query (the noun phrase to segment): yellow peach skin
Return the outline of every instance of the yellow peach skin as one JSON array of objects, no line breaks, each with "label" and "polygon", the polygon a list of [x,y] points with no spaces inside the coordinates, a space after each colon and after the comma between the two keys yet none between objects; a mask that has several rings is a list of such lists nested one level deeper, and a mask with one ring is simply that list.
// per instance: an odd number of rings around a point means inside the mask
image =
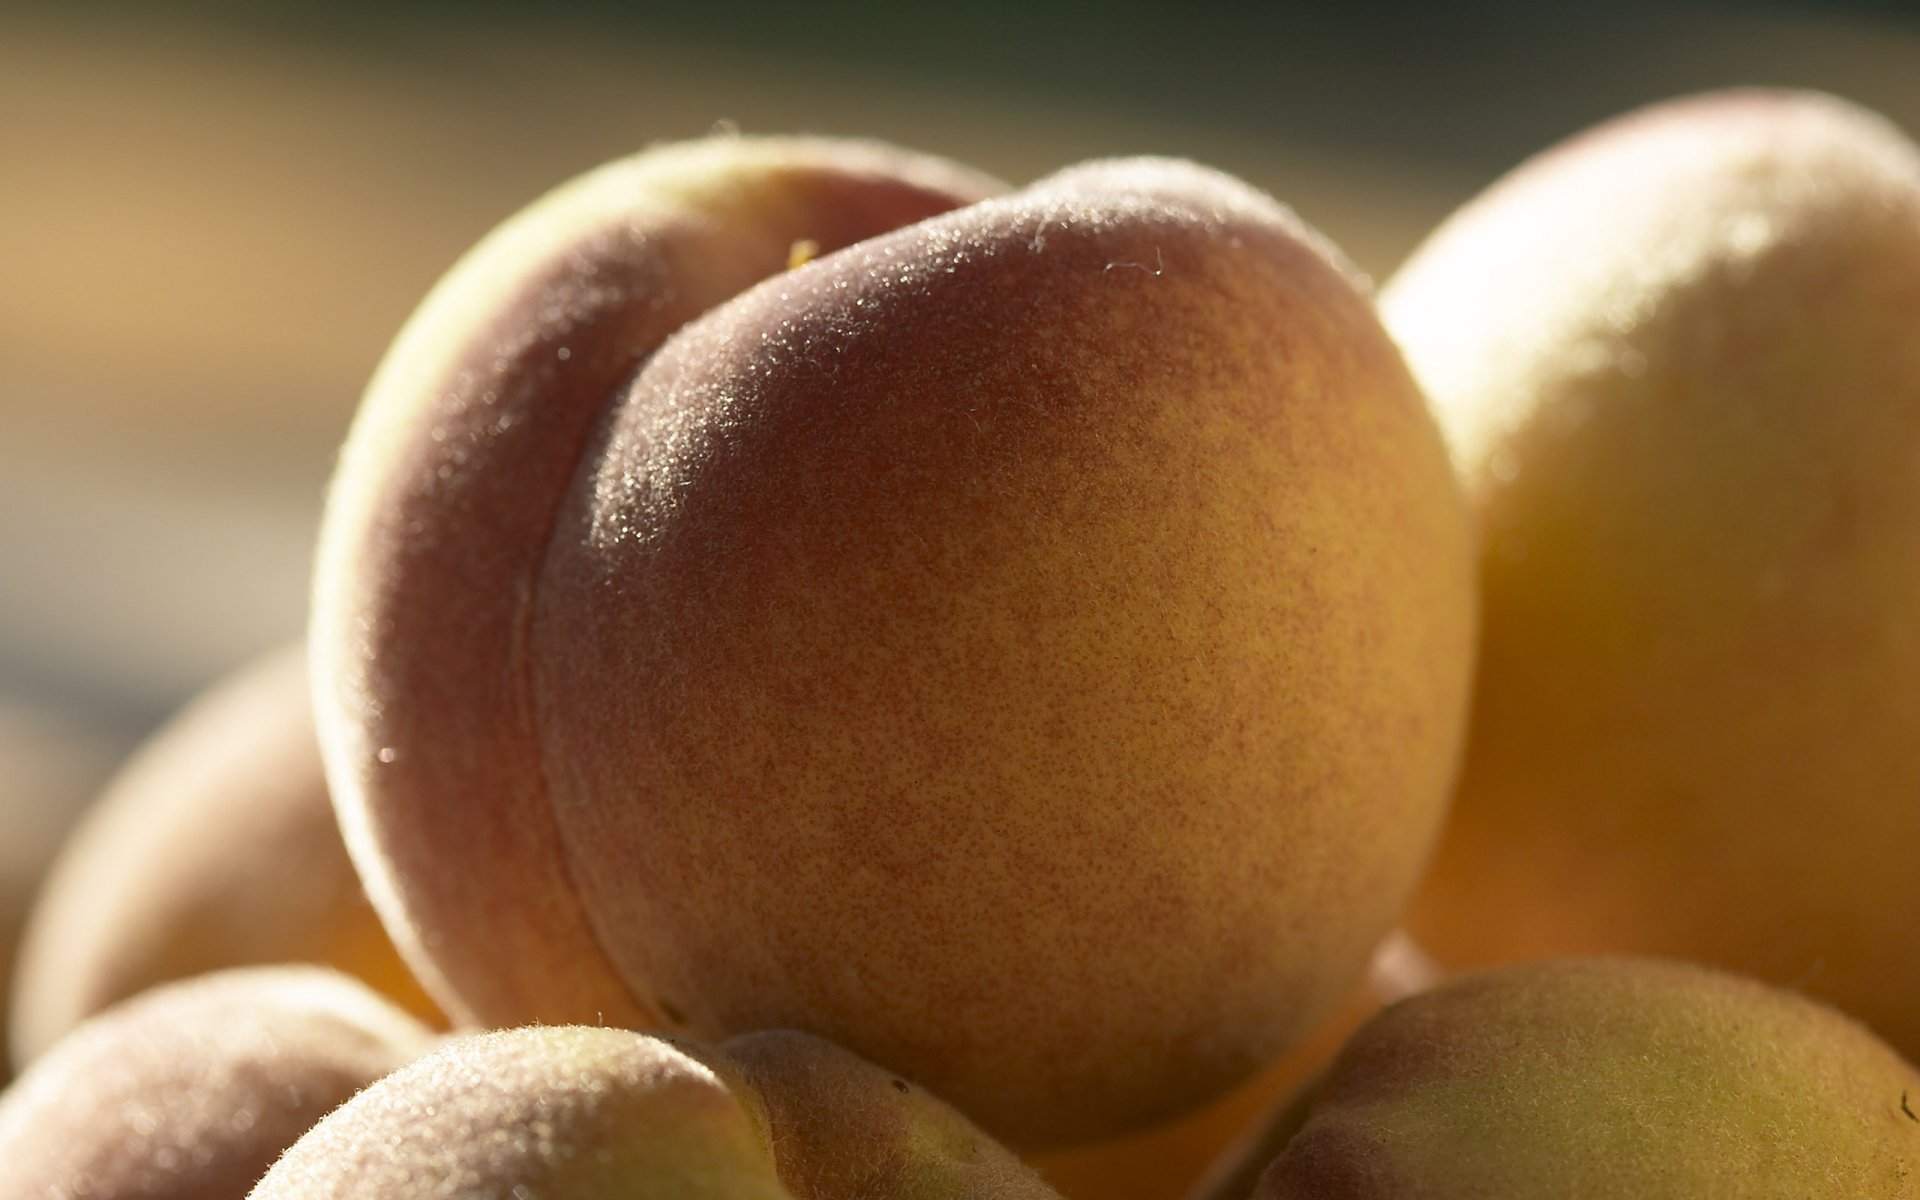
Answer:
[{"label": "yellow peach skin", "polygon": [[1805,989],[1860,1017],[1909,1055],[1920,1053],[1920,957],[1913,953],[1913,914],[1920,909],[1920,759],[1911,750],[1920,707],[1920,153],[1885,121],[1828,96],[1746,91],[1679,101],[1622,118],[1538,158],[1453,217],[1404,267],[1383,294],[1383,312],[1436,405],[1465,480],[1480,542],[1485,632],[1469,746],[1454,817],[1407,927],[1441,962],[1457,967],[1551,954],[1627,951],[1695,958]]},{"label": "yellow peach skin", "polygon": [[1913,1113],[1920,1072],[1858,1023],[1801,995],[1683,962],[1603,958],[1533,962],[1472,974],[1387,1009],[1351,1039],[1316,1090],[1296,1133],[1254,1189],[1253,1200],[1325,1200],[1332,1197],[1404,1200],[1568,1196],[1589,1200],[1710,1200],[1787,1197],[1803,1200],[1907,1200],[1920,1195],[1920,1122]]}]

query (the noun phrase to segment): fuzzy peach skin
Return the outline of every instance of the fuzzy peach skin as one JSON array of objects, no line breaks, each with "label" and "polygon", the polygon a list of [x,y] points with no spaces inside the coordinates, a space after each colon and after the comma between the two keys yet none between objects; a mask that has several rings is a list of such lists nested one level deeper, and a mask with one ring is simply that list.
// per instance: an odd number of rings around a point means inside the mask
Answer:
[{"label": "fuzzy peach skin", "polygon": [[[516,220],[429,302],[376,380],[347,450],[323,535],[313,640],[331,777],[376,897],[448,984],[485,964],[495,982],[447,998],[494,1022],[570,1011],[577,1020],[656,1020],[708,1036],[761,1028],[806,1028],[926,1084],[997,1134],[1032,1147],[1110,1135],[1189,1108],[1243,1080],[1314,1027],[1356,980],[1424,864],[1456,766],[1474,621],[1467,536],[1456,486],[1423,399],[1338,256],[1265,195],[1191,164],[1149,160],[1092,165],[823,255],[743,293],[672,334],[631,378],[614,370],[592,416],[537,474],[460,417],[491,393],[571,409],[586,399],[551,380],[582,356],[642,356],[557,294],[459,280],[546,269],[565,221],[548,205]],[[497,499],[492,524],[435,488],[442,473]],[[738,143],[655,152],[718,172]]]},{"label": "fuzzy peach skin", "polygon": [[948,1106],[917,1087],[820,1039],[786,1030],[750,1035],[719,1046],[673,1042],[632,1031],[582,1027],[528,1027],[463,1038],[374,1086],[304,1136],[260,1182],[253,1200],[453,1200],[529,1196],[550,1200],[650,1197],[695,1200],[1059,1200],[1031,1172]]},{"label": "fuzzy peach skin", "polygon": [[1920,956],[1913,953],[1920,855],[1920,629],[1920,151],[1886,121],[1829,96],[1742,91],[1664,104],[1605,125],[1526,165],[1446,223],[1388,285],[1382,311],[1434,399],[1466,484],[1480,542],[1485,631],[1470,742],[1454,818],[1407,927],[1443,963],[1459,967],[1558,953],[1629,951],[1697,958],[1805,989],[1860,1017],[1909,1056],[1920,1055]]},{"label": "fuzzy peach skin", "polygon": [[274,1160],[315,1122],[360,1089],[431,1049],[438,1036],[360,983],[334,971],[313,967],[256,967],[220,972],[155,988],[88,1021],[39,1057],[0,1098],[0,1195],[33,1200],[241,1200]]},{"label": "fuzzy peach skin", "polygon": [[1920,1072],[1853,1019],[1804,996],[1691,964],[1658,959],[1543,960],[1470,975],[1389,1008],[1353,1037],[1318,1087],[1295,1134],[1253,1191],[1254,1200],[1454,1200],[1464,1197],[1579,1197],[1583,1200],[1721,1200],[1757,1198],[1910,1200],[1920,1194]]},{"label": "fuzzy peach skin", "polygon": [[355,976],[426,1021],[445,1023],[399,957],[368,900],[344,847],[324,780],[313,725],[304,652],[294,646],[259,659],[214,687],[155,734],[120,771],[64,848],[33,906],[12,995],[12,1051],[17,1065],[31,1060],[88,1016],[156,984],[230,967],[301,962],[330,966]]}]

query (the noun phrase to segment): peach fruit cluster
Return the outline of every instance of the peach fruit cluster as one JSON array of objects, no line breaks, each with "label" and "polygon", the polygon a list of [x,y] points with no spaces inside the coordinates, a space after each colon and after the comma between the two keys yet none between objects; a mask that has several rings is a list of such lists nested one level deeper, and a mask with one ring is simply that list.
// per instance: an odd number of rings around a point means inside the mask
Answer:
[{"label": "peach fruit cluster", "polygon": [[866,142],[729,136],[653,149],[571,181],[489,234],[425,299],[378,370],[341,454],[321,533],[308,644],[201,702],[131,764],[57,868],[26,938],[10,1034],[23,1075],[0,1100],[0,1194],[97,1200],[1106,1200],[1519,1197],[1920,1197],[1920,870],[1920,520],[1920,150],[1883,120],[1828,96],[1759,91],[1688,99],[1610,122],[1525,165],[1443,225],[1379,295],[1330,244],[1272,199],[1218,171],[1166,158],[1091,162],[1014,190],[953,163]]}]

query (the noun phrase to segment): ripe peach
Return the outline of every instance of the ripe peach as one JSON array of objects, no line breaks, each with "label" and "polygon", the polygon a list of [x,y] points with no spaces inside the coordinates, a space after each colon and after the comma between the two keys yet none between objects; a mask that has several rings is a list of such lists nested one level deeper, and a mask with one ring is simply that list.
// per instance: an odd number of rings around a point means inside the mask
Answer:
[{"label": "ripe peach", "polygon": [[10,1034],[5,999],[13,995],[21,937],[57,850],[114,765],[109,740],[87,734],[61,718],[39,709],[15,704],[0,695],[0,813],[6,813],[6,833],[0,837],[0,1088],[13,1077],[5,1050]]},{"label": "ripe peach", "polygon": [[1920,335],[1920,150],[1882,119],[1827,96],[1746,91],[1664,104],[1606,125],[1523,167],[1445,224],[1388,285],[1382,309],[1433,399],[1458,457],[1479,534],[1486,629],[1470,741],[1454,815],[1408,928],[1443,963],[1461,967],[1558,953],[1637,952],[1699,959],[1807,990],[1862,1018],[1909,1056],[1920,1055],[1920,957],[1913,953],[1913,913],[1920,908],[1920,760],[1910,747],[1920,716]]},{"label": "ripe peach", "polygon": [[[313,639],[327,757],[357,859],[452,1003],[495,1023],[541,1017],[666,1024],[706,1035],[801,1027],[925,1083],[994,1132],[1030,1146],[1107,1136],[1188,1109],[1246,1078],[1323,1020],[1361,972],[1426,861],[1461,739],[1473,617],[1467,537],[1455,483],[1425,403],[1338,255],[1265,195],[1195,165],[1156,160],[1095,164],[937,216],[968,197],[919,161],[821,143],[725,142],[656,152],[561,192],[491,238],[426,303],[375,380],[342,461],[323,534]],[[732,298],[709,281],[779,271],[787,241],[827,251]]]},{"label": "ripe peach", "polygon": [[156,988],[89,1020],[35,1061],[0,1099],[0,1193],[10,1197],[84,1197],[88,1200],[241,1200],[278,1155],[321,1117],[366,1085],[430,1049],[436,1035],[358,982],[331,970],[308,967],[262,967],[221,972]]},{"label": "ripe peach", "polygon": [[1050,1200],[1052,1193],[1016,1159],[932,1095],[819,1039],[792,1032],[756,1033],[718,1047],[672,1042],[626,1030],[583,1027],[528,1027],[459,1039],[369,1089],[305,1135],[261,1181],[253,1200],[327,1200],[537,1195],[552,1200],[584,1200],[613,1195],[708,1200]]},{"label": "ripe peach", "polygon": [[1385,1010],[1351,1039],[1318,1087],[1295,1134],[1254,1191],[1255,1200],[1340,1196],[1397,1198],[1580,1196],[1592,1200],[1707,1200],[1720,1197],[1876,1198],[1907,1200],[1920,1195],[1920,1072],[1854,1020],[1798,994],[1691,964],[1656,960],[1535,961],[1467,976]]},{"label": "ripe peach", "polygon": [[804,242],[824,252],[986,195],[993,184],[950,164],[859,142],[721,139],[663,148],[607,166],[565,186],[490,235],[433,291],[383,362],[339,463],[319,550],[311,646],[321,738],[350,849],[409,960],[450,1013],[484,1025],[610,1021],[644,1028],[669,1022],[649,990],[634,990],[612,974],[576,888],[550,804],[528,673],[534,587],[567,484],[632,372],[681,324],[790,263]]},{"label": "ripe peach", "polygon": [[331,966],[360,978],[421,1017],[442,1019],[404,966],[365,895],[342,842],[320,765],[302,653],[291,649],[259,660],[206,694],[168,724],[122,769],[63,850],[34,906],[26,934],[12,1002],[12,1048],[16,1062],[25,1064],[82,1020],[150,986],[228,967],[299,961]]}]

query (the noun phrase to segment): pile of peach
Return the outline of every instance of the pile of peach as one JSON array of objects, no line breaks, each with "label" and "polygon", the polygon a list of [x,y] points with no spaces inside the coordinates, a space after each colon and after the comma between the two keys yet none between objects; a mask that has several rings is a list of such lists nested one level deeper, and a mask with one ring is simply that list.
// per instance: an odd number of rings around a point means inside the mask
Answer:
[{"label": "pile of peach", "polygon": [[340,458],[320,539],[309,644],[203,699],[131,763],[58,866],[31,923],[11,1009],[18,1080],[0,1101],[0,1195],[49,1200],[936,1200],[1368,1197],[1920,1197],[1920,473],[1920,151],[1882,120],[1825,96],[1754,91],[1684,100],[1624,117],[1532,160],[1444,224],[1378,295],[1314,230],[1244,183],[1177,160],[1100,161],[1014,191],[950,163],[863,142],[732,137],[654,149],[566,184],[489,235],[430,294],[382,363]]}]

